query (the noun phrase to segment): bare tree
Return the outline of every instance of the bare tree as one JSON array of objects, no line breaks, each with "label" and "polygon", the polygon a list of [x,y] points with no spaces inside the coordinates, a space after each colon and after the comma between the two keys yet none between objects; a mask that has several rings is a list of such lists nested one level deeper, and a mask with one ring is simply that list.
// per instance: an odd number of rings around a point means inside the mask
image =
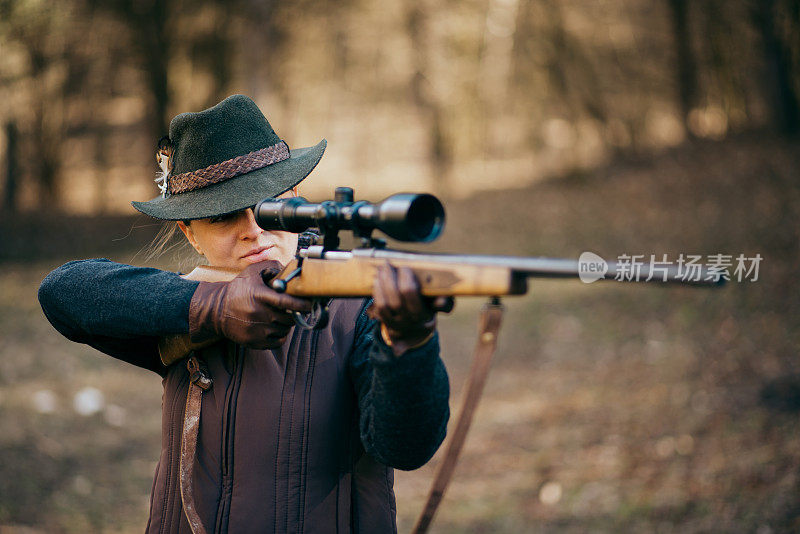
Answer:
[{"label": "bare tree", "polygon": [[168,128],[167,118],[170,95],[168,79],[168,64],[175,35],[170,16],[174,9],[175,0],[111,0],[97,3],[97,8],[105,10],[112,16],[126,22],[130,30],[130,47],[134,52],[134,60],[140,64],[146,74],[146,84],[152,105],[149,117],[149,127],[152,139],[157,139],[166,133]]},{"label": "bare tree", "polygon": [[775,0],[759,0],[754,3],[752,11],[753,22],[760,33],[764,67],[764,85],[767,102],[772,113],[773,123],[778,130],[789,135],[797,133],[800,129],[800,99],[794,84],[789,45],[776,29],[775,22],[777,13]]},{"label": "bare tree", "polygon": [[449,191],[453,156],[452,144],[446,133],[444,108],[432,91],[429,81],[431,75],[429,63],[430,30],[428,26],[429,22],[425,7],[419,0],[408,0],[405,23],[406,30],[412,46],[413,54],[413,64],[410,82],[410,91],[413,103],[425,118],[427,125],[427,135],[429,154],[432,169],[434,186],[444,192]]},{"label": "bare tree", "polygon": [[13,120],[6,123],[5,129],[6,139],[6,148],[5,153],[6,157],[5,182],[3,193],[2,206],[2,214],[15,213],[18,209],[16,192],[17,190],[18,168],[17,157],[17,146],[18,130],[15,122]]},{"label": "bare tree", "polygon": [[698,97],[698,85],[697,66],[691,40],[691,33],[689,9],[689,2],[685,0],[667,0],[670,12],[674,39],[675,55],[675,80],[678,92],[678,101],[687,134],[691,137],[692,132],[688,125],[689,114],[696,105]]}]

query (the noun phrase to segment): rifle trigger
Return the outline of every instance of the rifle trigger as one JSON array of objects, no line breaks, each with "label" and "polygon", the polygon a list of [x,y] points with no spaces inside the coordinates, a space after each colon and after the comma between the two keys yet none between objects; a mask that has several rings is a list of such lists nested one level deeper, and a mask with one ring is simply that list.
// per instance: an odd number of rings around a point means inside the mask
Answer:
[{"label": "rifle trigger", "polygon": [[312,306],[312,310],[308,316],[308,320],[304,315],[299,312],[295,311],[292,312],[296,324],[301,328],[308,330],[318,330],[323,328],[328,324],[329,316],[328,309],[329,299],[322,300],[314,299]]}]

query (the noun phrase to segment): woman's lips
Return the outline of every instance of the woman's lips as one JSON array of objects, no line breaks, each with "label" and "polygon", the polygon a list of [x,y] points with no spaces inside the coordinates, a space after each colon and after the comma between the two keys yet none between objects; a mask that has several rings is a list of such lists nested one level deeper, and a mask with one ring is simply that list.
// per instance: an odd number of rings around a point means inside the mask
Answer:
[{"label": "woman's lips", "polygon": [[270,259],[270,250],[275,245],[271,245],[266,247],[260,247],[254,250],[243,256],[243,260],[244,260],[250,263],[257,263],[266,260]]}]

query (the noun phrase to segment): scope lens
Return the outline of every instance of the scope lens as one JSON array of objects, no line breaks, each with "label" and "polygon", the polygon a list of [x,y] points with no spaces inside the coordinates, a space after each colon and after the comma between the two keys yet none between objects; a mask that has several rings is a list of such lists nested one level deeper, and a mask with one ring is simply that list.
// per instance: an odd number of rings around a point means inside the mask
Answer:
[{"label": "scope lens", "polygon": [[431,195],[423,194],[416,197],[412,202],[409,208],[406,220],[408,231],[414,241],[419,241],[423,242],[435,240],[440,234],[443,228],[444,222],[444,208],[438,199]]}]

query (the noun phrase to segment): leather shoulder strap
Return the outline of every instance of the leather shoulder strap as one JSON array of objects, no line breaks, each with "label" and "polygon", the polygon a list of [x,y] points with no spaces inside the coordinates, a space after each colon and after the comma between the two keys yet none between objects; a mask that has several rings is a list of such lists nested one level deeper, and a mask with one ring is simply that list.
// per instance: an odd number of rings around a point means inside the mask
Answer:
[{"label": "leather shoulder strap", "polygon": [[422,534],[427,532],[454,472],[455,468],[483,390],[489,371],[492,358],[496,348],[497,337],[502,319],[503,307],[496,298],[482,307],[479,322],[479,335],[472,364],[463,394],[459,416],[449,440],[444,456],[436,470],[433,483],[421,515],[412,531],[413,534]]},{"label": "leather shoulder strap", "polygon": [[203,391],[210,389],[212,385],[212,381],[204,364],[194,355],[187,359],[187,367],[190,375],[190,379],[185,410],[181,440],[181,449],[179,463],[179,485],[183,509],[193,534],[208,534],[196,510],[194,498],[193,467],[194,468],[199,427]]}]

